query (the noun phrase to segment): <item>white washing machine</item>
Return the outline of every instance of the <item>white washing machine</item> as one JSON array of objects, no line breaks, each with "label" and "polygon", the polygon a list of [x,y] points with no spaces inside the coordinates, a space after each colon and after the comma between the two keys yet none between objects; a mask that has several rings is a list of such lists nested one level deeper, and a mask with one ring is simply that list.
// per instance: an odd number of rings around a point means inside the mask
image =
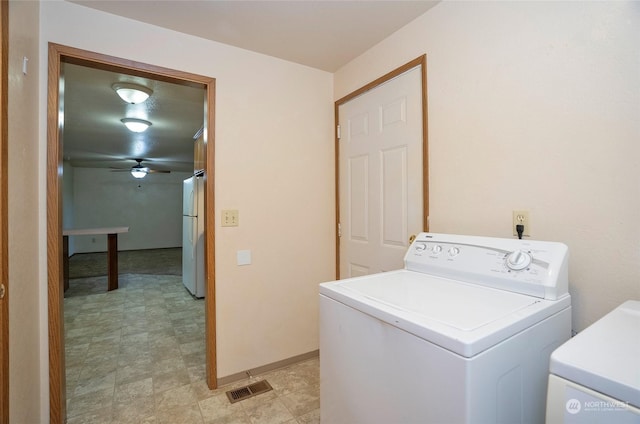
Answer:
[{"label": "white washing machine", "polygon": [[562,243],[426,233],[420,233],[407,251],[404,269],[320,284],[320,339],[321,423],[330,424],[525,423],[544,423],[549,357],[552,351],[569,339],[571,331],[571,305],[568,290],[568,248]]},{"label": "white washing machine", "polygon": [[580,333],[553,352],[551,356],[547,406],[547,420],[548,424],[565,423],[593,424],[597,423],[640,424],[640,301],[627,301]]}]

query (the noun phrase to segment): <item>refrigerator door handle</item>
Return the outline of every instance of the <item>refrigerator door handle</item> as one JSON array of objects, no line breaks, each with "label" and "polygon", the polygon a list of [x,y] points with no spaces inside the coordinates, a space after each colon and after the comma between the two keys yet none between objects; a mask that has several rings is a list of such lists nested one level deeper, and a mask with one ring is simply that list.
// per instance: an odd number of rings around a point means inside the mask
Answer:
[{"label": "refrigerator door handle", "polygon": [[[195,246],[197,241],[198,233],[197,223],[197,219],[193,219],[193,223],[191,227],[192,231],[191,232],[191,242],[193,246]],[[195,257],[196,252],[197,248],[193,248],[195,249],[192,249],[192,257]]]}]

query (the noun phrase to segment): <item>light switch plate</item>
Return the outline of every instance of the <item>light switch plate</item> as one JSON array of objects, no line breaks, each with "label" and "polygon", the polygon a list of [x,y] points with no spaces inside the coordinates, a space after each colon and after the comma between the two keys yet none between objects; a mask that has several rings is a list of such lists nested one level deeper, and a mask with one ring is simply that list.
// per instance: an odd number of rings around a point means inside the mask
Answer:
[{"label": "light switch plate", "polygon": [[237,210],[222,210],[221,226],[226,227],[238,226],[239,224],[239,211]]}]

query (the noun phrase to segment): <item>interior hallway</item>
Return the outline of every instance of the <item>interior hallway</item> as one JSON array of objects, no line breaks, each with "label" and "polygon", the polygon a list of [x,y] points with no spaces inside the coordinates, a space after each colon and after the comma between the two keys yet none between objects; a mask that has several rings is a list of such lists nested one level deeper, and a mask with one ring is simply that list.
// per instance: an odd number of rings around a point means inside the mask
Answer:
[{"label": "interior hallway", "polygon": [[[119,252],[120,289],[106,293],[106,257],[102,254],[75,254],[70,261],[70,287],[65,296],[64,304],[68,423],[285,423],[319,423],[319,360],[315,358],[211,391],[205,384],[204,301],[194,299],[181,284],[181,248]],[[228,401],[225,391],[267,378],[274,390],[233,404]]]}]

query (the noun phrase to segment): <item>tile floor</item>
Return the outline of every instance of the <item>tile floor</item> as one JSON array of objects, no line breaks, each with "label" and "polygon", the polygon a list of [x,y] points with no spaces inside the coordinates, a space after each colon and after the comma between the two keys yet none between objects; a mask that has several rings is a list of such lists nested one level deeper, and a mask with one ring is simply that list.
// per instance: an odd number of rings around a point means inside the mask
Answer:
[{"label": "tile floor", "polygon": [[[120,274],[120,289],[106,293],[106,276],[72,279],[64,301],[67,388],[67,415],[69,424],[110,423],[150,423],[236,423],[243,424],[272,423],[319,423],[319,360],[315,358],[258,376],[212,391],[205,384],[204,301],[193,299],[182,285],[180,275]],[[228,401],[225,391],[263,379],[267,379],[275,390],[232,404]]]}]

